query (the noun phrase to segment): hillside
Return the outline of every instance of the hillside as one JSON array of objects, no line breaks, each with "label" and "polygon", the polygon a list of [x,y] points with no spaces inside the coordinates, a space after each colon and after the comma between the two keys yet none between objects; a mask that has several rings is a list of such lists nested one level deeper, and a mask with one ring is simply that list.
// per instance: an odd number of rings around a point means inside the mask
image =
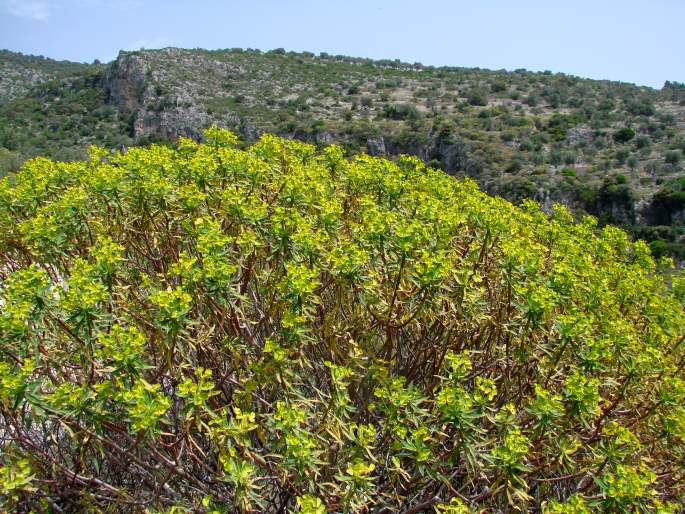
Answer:
[{"label": "hillside", "polygon": [[654,261],[645,242],[632,243],[624,232],[588,216],[576,222],[566,208],[556,204],[547,215],[531,200],[518,206],[481,192],[471,179],[457,179],[408,155],[392,161],[363,154],[347,157],[339,146],[321,147],[267,135],[248,146],[227,130],[211,128],[201,144],[182,137],[175,146],[157,145],[115,153],[93,147],[87,160],[66,164],[41,158],[30,161],[11,179],[0,179],[0,508],[6,512],[327,513],[420,513],[542,512],[588,514],[592,512],[683,512],[685,492],[685,274],[666,259]]},{"label": "hillside", "polygon": [[25,95],[35,86],[53,80],[57,80],[67,77],[77,76],[85,72],[90,67],[84,64],[67,61],[58,61],[40,56],[32,56],[0,49],[0,103]]},{"label": "hillside", "polygon": [[123,53],[107,66],[89,66],[79,75],[38,84],[26,95],[6,100],[0,111],[0,144],[13,159],[11,169],[25,156],[48,155],[67,160],[81,156],[90,142],[116,148],[186,136],[198,138],[202,130],[213,123],[235,130],[250,142],[265,131],[320,144],[335,142],[352,152],[366,151],[377,156],[415,155],[451,174],[472,176],[486,191],[516,201],[531,197],[548,209],[555,200],[571,207],[575,212],[596,214],[601,223],[614,223],[649,241],[655,254],[669,253],[685,258],[683,159],[685,151],[685,89],[682,84],[669,83],[660,91],[617,82],[588,80],[561,74],[423,66],[416,64],[274,50],[266,53],[252,50],[189,50],[169,49]]}]

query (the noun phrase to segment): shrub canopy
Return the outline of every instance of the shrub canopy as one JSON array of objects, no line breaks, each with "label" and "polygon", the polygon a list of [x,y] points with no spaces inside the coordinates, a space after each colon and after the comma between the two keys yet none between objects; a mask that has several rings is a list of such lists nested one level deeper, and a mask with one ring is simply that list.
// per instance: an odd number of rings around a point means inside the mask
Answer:
[{"label": "shrub canopy", "polygon": [[0,181],[0,496],[8,510],[59,510],[243,512],[460,512],[514,508],[587,513],[589,509],[675,511],[685,492],[684,278],[664,262],[656,265],[645,243],[631,243],[625,233],[610,226],[599,231],[592,217],[576,223],[562,206],[548,216],[530,201],[518,207],[480,192],[471,180],[458,180],[406,156],[394,162],[362,155],[348,161],[336,145],[323,149],[266,135],[243,151],[232,133],[214,128],[207,131],[205,145],[181,138],[176,148],[157,146],[112,154],[93,147],[90,162],[59,163],[40,158],[27,162],[14,181]]}]

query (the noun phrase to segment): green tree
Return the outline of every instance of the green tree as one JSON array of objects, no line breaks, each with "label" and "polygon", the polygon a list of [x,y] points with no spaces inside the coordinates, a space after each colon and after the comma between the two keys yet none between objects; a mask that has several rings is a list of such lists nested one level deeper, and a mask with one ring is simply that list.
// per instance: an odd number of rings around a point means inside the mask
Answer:
[{"label": "green tree", "polygon": [[664,160],[667,164],[676,165],[681,161],[682,155],[679,150],[673,150],[667,152],[664,157]]},{"label": "green tree", "polygon": [[616,142],[622,144],[626,143],[631,140],[635,137],[635,132],[632,128],[628,127],[624,127],[615,132],[613,136]]}]

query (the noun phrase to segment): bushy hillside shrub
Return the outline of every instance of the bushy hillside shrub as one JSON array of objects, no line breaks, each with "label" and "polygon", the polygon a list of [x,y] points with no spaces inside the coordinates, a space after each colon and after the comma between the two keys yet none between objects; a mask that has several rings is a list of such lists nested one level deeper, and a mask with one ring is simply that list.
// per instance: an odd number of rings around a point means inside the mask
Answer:
[{"label": "bushy hillside shrub", "polygon": [[210,128],[202,145],[182,138],[176,148],[153,146],[111,155],[93,147],[89,162],[60,163],[41,158],[29,161],[11,182],[0,181],[0,496],[7,511],[289,512],[461,512],[519,509],[551,512],[628,511],[677,511],[685,493],[684,278],[671,269],[664,276],[643,242],[631,243],[624,232],[610,226],[598,231],[593,217],[574,223],[566,209],[557,207],[550,219],[532,201],[517,207],[406,156],[395,163],[362,155],[348,161],[337,146],[317,152],[313,146],[268,136],[242,151],[232,133]]}]

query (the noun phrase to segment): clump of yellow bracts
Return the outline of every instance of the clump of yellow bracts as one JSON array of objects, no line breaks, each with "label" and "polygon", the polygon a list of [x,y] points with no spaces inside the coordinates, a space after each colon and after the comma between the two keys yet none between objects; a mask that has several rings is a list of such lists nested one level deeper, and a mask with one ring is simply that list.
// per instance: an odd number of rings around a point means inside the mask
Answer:
[{"label": "clump of yellow bracts", "polygon": [[685,313],[685,279],[667,262],[654,263],[647,246],[613,227],[599,229],[589,216],[577,222],[560,206],[549,217],[530,201],[518,207],[481,193],[472,181],[455,179],[408,156],[394,162],[362,155],[347,160],[339,147],[316,148],[266,135],[243,151],[233,133],[211,128],[203,145],[182,138],[174,149],[158,145],[111,155],[94,147],[89,162],[59,163],[40,158],[28,162],[13,180],[0,181],[0,498],[6,510],[196,512],[470,512],[512,509],[586,513],[593,509],[677,512],[685,495]]}]

